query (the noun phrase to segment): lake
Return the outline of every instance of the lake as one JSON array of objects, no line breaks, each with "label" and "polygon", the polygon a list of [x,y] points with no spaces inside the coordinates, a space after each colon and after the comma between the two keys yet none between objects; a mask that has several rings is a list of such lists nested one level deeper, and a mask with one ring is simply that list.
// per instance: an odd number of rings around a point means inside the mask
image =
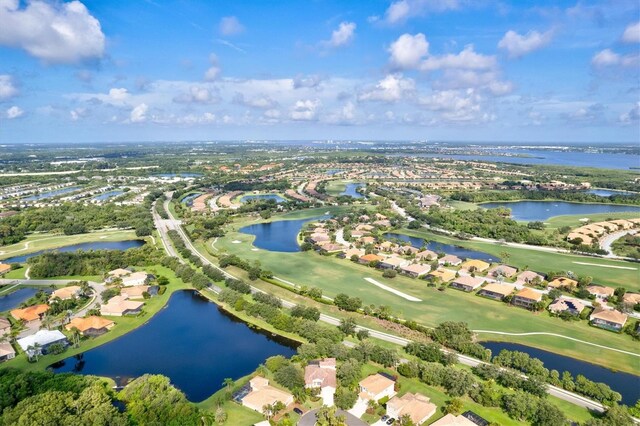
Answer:
[{"label": "lake", "polygon": [[253,243],[254,246],[262,249],[279,252],[297,252],[301,250],[297,240],[297,237],[305,223],[316,220],[321,220],[328,219],[330,215],[324,215],[311,218],[295,220],[282,220],[251,225],[242,228],[238,231],[256,237]]},{"label": "lake", "polygon": [[127,240],[123,241],[106,241],[88,242],[65,246],[60,247],[53,249],[43,250],[19,256],[3,259],[2,262],[7,263],[25,263],[29,258],[37,256],[46,252],[50,252],[54,251],[61,252],[73,252],[81,250],[85,251],[94,250],[127,250],[127,249],[139,247],[145,244],[145,240]]},{"label": "lake", "polygon": [[[21,287],[7,295],[0,295],[0,312],[10,310],[15,308],[19,306],[20,304],[33,296],[40,290],[50,293],[52,290],[44,286],[42,288],[26,287]],[[0,289],[9,287],[9,285],[0,287]]]},{"label": "lake", "polygon": [[194,402],[202,401],[220,389],[225,378],[237,379],[254,371],[266,358],[276,355],[293,356],[297,343],[274,337],[270,333],[258,332],[222,310],[193,290],[176,291],[169,300],[168,305],[141,327],[115,340],[51,366],[54,372],[70,372],[111,377],[123,385],[127,380],[147,373],[165,375]]},{"label": "lake", "polygon": [[25,201],[34,201],[49,198],[76,191],[82,188],[75,186],[73,187],[69,187],[56,190],[42,193],[35,195],[30,196],[23,199]]},{"label": "lake", "polygon": [[[442,252],[460,257],[464,259],[469,258],[483,260],[490,262],[497,262],[499,259],[487,253],[469,249],[459,246],[431,241],[426,242],[426,248],[437,253]],[[410,243],[413,247],[422,248],[425,244],[425,240],[421,238],[395,233],[385,233],[384,237],[388,239],[396,239]]]},{"label": "lake", "polygon": [[105,192],[103,193],[95,196],[92,198],[99,201],[103,201],[116,196],[120,195],[124,193],[124,191],[120,190],[115,190],[111,191]]},{"label": "lake", "polygon": [[195,193],[186,196],[182,198],[180,202],[190,207],[192,206],[194,200],[198,197],[202,195],[201,193]]},{"label": "lake", "polygon": [[248,195],[244,196],[239,200],[243,203],[245,203],[254,200],[275,200],[277,204],[286,201],[285,199],[276,194],[256,194],[254,195]]},{"label": "lake", "polygon": [[480,342],[484,347],[491,349],[493,356],[498,355],[500,351],[504,349],[512,351],[517,351],[524,352],[535,358],[540,359],[549,370],[555,369],[561,373],[566,370],[571,373],[574,378],[579,374],[595,382],[601,382],[610,386],[614,391],[619,392],[622,396],[622,403],[631,406],[640,398],[640,376],[636,376],[628,373],[613,371],[595,364],[582,361],[576,359],[531,347],[514,343],[500,342]]},{"label": "lake", "polygon": [[351,197],[359,199],[360,198],[364,198],[364,195],[358,192],[357,189],[365,186],[365,184],[363,183],[350,183],[346,185],[345,191],[340,194],[340,195],[344,195],[351,196]]},{"label": "lake", "polygon": [[605,189],[591,189],[584,192],[604,197],[608,197],[614,195],[630,196],[635,194],[632,192],[625,191],[621,190]]},{"label": "lake", "polygon": [[583,215],[599,213],[640,212],[640,206],[634,206],[607,204],[585,203],[574,203],[558,201],[519,201],[515,202],[493,202],[480,204],[481,207],[489,209],[503,207],[511,209],[511,214],[514,219],[525,221],[544,221],[554,216],[565,215]]}]

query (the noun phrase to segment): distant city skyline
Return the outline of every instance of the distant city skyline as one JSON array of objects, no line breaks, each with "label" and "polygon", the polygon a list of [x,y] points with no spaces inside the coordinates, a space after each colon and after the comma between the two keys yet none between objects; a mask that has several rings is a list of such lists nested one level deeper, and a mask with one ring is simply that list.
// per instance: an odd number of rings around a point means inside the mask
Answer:
[{"label": "distant city skyline", "polygon": [[633,0],[506,2],[459,0],[288,1],[194,2],[150,0],[135,2],[99,1],[8,1],[0,2],[0,144],[19,143],[179,140],[416,140],[532,142],[640,142],[640,4]]}]

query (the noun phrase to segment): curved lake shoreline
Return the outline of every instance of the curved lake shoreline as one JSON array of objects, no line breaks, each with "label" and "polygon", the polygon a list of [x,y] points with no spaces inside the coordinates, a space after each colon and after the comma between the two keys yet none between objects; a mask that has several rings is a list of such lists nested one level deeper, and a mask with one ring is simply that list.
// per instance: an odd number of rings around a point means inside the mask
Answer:
[{"label": "curved lake shoreline", "polygon": [[302,219],[287,219],[258,223],[245,226],[239,229],[238,232],[249,235],[253,235],[255,237],[252,243],[255,247],[266,250],[277,252],[293,253],[301,251],[298,236],[306,223],[316,220],[328,219],[331,215],[323,215]]},{"label": "curved lake shoreline", "polygon": [[478,203],[478,206],[486,209],[499,208],[510,208],[512,219],[526,221],[544,221],[556,216],[575,215],[604,214],[611,214],[631,212],[637,212],[640,216],[640,206],[635,205],[623,204],[590,203],[584,202],[572,202],[556,200],[511,200],[507,201],[502,201]]}]

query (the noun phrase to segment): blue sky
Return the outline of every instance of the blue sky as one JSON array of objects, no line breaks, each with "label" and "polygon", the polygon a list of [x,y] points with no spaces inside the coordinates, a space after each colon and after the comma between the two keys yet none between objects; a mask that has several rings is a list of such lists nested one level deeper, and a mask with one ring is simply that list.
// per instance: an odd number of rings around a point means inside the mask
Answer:
[{"label": "blue sky", "polygon": [[640,140],[640,7],[637,1],[523,1],[501,2],[485,0],[251,1],[49,1],[0,0],[0,143],[25,142],[89,142],[98,141],[268,139],[346,139],[635,142]]}]

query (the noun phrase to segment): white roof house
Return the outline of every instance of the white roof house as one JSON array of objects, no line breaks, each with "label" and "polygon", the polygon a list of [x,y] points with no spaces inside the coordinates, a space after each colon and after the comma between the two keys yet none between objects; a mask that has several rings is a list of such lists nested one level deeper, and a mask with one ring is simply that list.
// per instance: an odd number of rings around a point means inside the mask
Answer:
[{"label": "white roof house", "polygon": [[37,333],[18,340],[17,343],[29,356],[33,355],[33,351],[28,348],[35,348],[37,344],[40,348],[40,352],[46,352],[47,347],[53,344],[61,342],[67,343],[67,338],[63,333],[57,330],[39,330]]}]

